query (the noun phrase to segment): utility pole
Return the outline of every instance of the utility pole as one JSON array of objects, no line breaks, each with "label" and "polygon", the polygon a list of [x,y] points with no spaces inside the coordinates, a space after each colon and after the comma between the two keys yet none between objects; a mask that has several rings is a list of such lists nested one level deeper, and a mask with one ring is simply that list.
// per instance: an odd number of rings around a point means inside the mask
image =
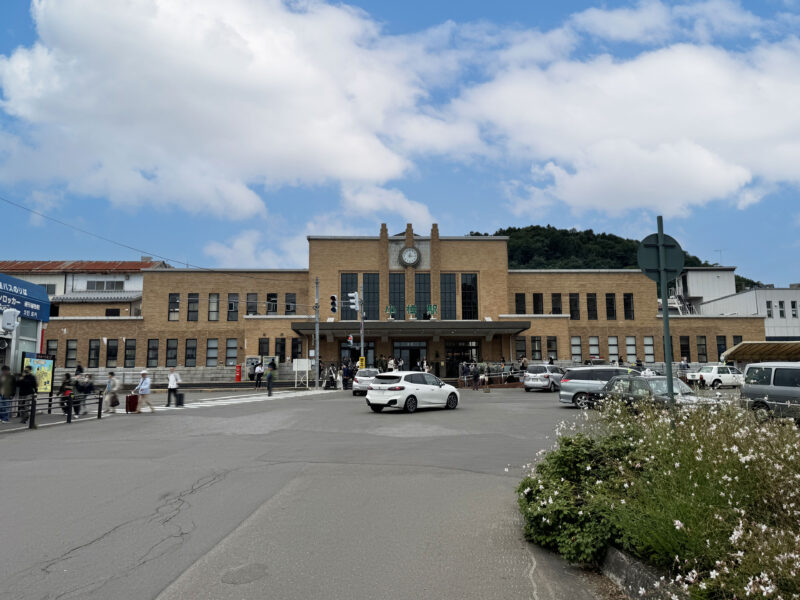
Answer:
[{"label": "utility pole", "polygon": [[315,279],[315,305],[314,303],[315,316],[315,386],[317,390],[319,390],[320,378],[320,366],[319,343],[320,304],[319,303],[319,279],[318,275]]},{"label": "utility pole", "polygon": [[360,358],[365,358],[364,349],[364,312],[365,308],[364,299],[364,289],[363,282],[361,286],[360,301]]}]

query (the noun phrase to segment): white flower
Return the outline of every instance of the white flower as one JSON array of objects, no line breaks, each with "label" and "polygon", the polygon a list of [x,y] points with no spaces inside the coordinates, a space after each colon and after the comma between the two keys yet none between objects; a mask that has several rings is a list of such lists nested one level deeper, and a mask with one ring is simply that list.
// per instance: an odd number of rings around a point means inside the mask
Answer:
[{"label": "white flower", "polygon": [[684,527],[683,523],[679,520],[675,520],[674,523],[676,530],[680,530],[684,528]]},{"label": "white flower", "polygon": [[526,488],[523,492],[524,495],[527,495],[531,490],[531,488],[530,487],[526,487]]},{"label": "white flower", "polygon": [[716,570],[712,570],[709,574],[710,578],[712,579],[716,579],[718,575],[718,573]]},{"label": "white flower", "polygon": [[641,587],[639,589],[639,595],[642,596],[646,593],[646,592],[645,588]]}]

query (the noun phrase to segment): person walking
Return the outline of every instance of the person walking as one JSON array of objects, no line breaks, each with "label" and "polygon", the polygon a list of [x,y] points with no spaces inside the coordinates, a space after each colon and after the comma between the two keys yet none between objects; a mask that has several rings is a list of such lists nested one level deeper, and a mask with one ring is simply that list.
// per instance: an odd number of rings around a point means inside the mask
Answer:
[{"label": "person walking", "polygon": [[254,389],[260,389],[262,385],[262,380],[264,373],[264,367],[262,362],[259,362],[255,367],[255,380]]},{"label": "person walking", "polygon": [[470,369],[472,377],[473,384],[472,389],[476,391],[479,389],[479,369],[477,364],[473,364]]},{"label": "person walking", "polygon": [[116,378],[114,372],[109,372],[109,377],[106,385],[104,399],[105,413],[116,413],[116,408],[119,404],[117,393],[120,388],[120,383]]},{"label": "person walking", "polygon": [[166,406],[170,406],[173,395],[175,399],[175,406],[178,407],[179,405],[178,401],[179,385],[181,381],[180,375],[176,371],[174,367],[171,366],[168,378],[167,401]]},{"label": "person walking", "polygon": [[131,393],[138,393],[139,397],[139,402],[137,406],[136,414],[141,414],[141,409],[143,404],[147,404],[150,408],[152,413],[156,412],[150,399],[151,387],[151,379],[146,370],[140,372],[141,380]]},{"label": "person walking", "polygon": [[23,373],[18,383],[19,401],[18,415],[20,418],[20,422],[26,422],[29,416],[29,411],[33,400],[38,390],[38,383],[34,375],[30,366],[26,366]]},{"label": "person walking", "polygon": [[7,365],[3,365],[0,371],[0,421],[8,423],[10,415],[10,408],[11,402],[16,392],[16,381]]},{"label": "person walking", "polygon": [[79,407],[82,414],[86,415],[86,398],[95,392],[95,389],[92,375],[87,373],[84,377],[82,388],[82,393],[80,398]]},{"label": "person walking", "polygon": [[395,369],[395,361],[394,357],[390,356],[388,360],[387,367],[389,372],[393,372]]},{"label": "person walking", "polygon": [[268,366],[267,379],[267,384],[268,396],[272,396],[272,389],[275,371],[277,370],[277,366],[274,357],[270,362]]},{"label": "person walking", "polygon": [[[58,394],[60,398],[60,404],[65,415],[70,413],[69,402],[69,398],[73,396],[73,382],[69,373],[65,373],[62,381],[59,387]],[[74,402],[74,396],[73,398],[73,404]]]}]

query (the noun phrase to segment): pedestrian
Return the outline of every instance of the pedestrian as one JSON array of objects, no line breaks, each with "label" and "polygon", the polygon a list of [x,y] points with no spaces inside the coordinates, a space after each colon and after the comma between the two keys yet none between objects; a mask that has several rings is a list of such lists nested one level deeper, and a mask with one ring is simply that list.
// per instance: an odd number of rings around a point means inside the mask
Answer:
[{"label": "pedestrian", "polygon": [[145,369],[140,374],[141,376],[140,381],[133,391],[133,393],[138,393],[139,397],[139,401],[135,413],[140,415],[143,404],[147,404],[151,409],[151,413],[155,412],[154,407],[149,398],[151,391],[151,379]]},{"label": "pedestrian", "polygon": [[3,365],[0,371],[0,422],[9,422],[11,401],[16,393],[16,381],[7,365]]},{"label": "pedestrian", "polygon": [[109,377],[106,385],[104,397],[105,413],[116,413],[116,408],[119,404],[119,400],[117,396],[117,392],[120,388],[120,383],[116,378],[114,372],[109,372]]},{"label": "pedestrian", "polygon": [[399,371],[403,371],[404,367],[404,360],[401,356],[398,360],[398,369]]},{"label": "pedestrian", "polygon": [[350,372],[350,368],[348,364],[344,362],[342,369],[342,389],[344,390],[348,389],[347,385]]},{"label": "pedestrian", "polygon": [[274,358],[270,362],[268,366],[267,379],[267,384],[268,396],[272,396],[272,389],[275,372],[277,369],[277,365]]},{"label": "pedestrian", "polygon": [[[95,390],[92,375],[87,373],[84,376],[82,387],[82,393],[79,400],[78,406],[82,414],[86,414],[86,400],[87,396],[91,395]],[[76,411],[76,416],[78,414]]]},{"label": "pedestrian", "polygon": [[548,364],[550,365],[554,365],[554,359],[551,355],[549,358]]},{"label": "pedestrian", "polygon": [[29,413],[29,408],[38,390],[38,382],[33,374],[31,366],[25,366],[23,374],[18,382],[19,400],[18,415],[20,418],[20,422],[24,422],[28,419]]},{"label": "pedestrian", "polygon": [[84,369],[82,365],[78,362],[75,370],[75,374],[76,378],[84,373]]},{"label": "pedestrian", "polygon": [[395,361],[394,357],[390,356],[388,360],[388,364],[387,367],[389,372],[391,372],[395,370]]},{"label": "pedestrian", "polygon": [[73,395],[73,382],[69,373],[65,373],[62,381],[59,387],[58,394],[60,398],[60,404],[65,415],[70,413],[69,400]]},{"label": "pedestrian", "polygon": [[520,366],[522,371],[526,371],[528,363],[527,358],[524,356],[523,356],[520,361]]},{"label": "pedestrian", "polygon": [[641,369],[643,367],[643,363],[641,359],[640,358],[636,358],[635,363],[637,369]]},{"label": "pedestrian", "polygon": [[168,377],[167,400],[166,406],[169,407],[171,404],[171,399],[174,395],[175,401],[175,407],[179,406],[178,401],[179,385],[181,381],[180,375],[176,371],[174,367],[170,367],[170,372]]},{"label": "pedestrian", "polygon": [[255,368],[255,389],[261,388],[262,384],[262,380],[264,373],[264,369],[263,362],[259,362]]}]

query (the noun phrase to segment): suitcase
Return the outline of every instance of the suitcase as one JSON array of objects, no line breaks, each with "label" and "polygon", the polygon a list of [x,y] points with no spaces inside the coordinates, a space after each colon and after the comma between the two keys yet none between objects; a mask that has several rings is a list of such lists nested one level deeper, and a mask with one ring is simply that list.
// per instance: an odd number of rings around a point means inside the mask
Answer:
[{"label": "suitcase", "polygon": [[176,407],[183,407],[184,405],[184,394],[180,392],[179,391],[176,395]]},{"label": "suitcase", "polygon": [[130,394],[125,396],[125,407],[126,413],[136,412],[138,405],[138,394]]}]

